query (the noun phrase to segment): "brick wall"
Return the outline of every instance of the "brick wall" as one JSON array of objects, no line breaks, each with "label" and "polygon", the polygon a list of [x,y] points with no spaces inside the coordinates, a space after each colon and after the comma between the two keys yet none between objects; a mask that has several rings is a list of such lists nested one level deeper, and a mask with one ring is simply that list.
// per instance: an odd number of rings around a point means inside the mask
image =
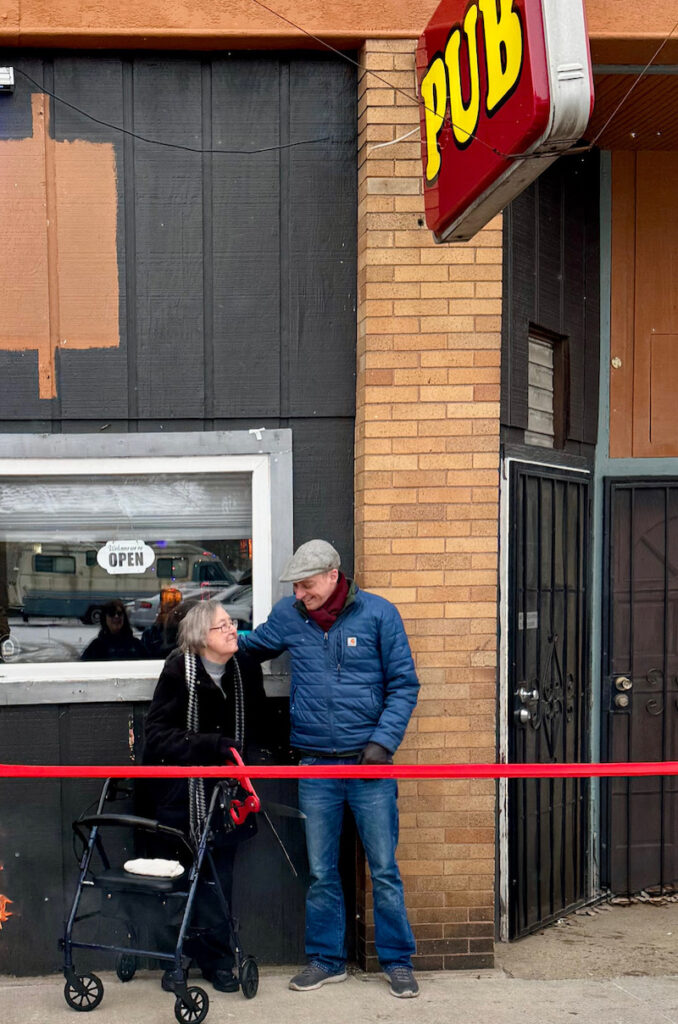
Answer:
[{"label": "brick wall", "polygon": [[[359,279],[355,502],[356,575],[360,584],[394,601],[405,620],[422,686],[418,708],[398,756],[401,761],[420,763],[494,761],[496,700],[500,329],[502,262],[501,217],[466,244],[436,246],[424,225],[419,136],[376,149],[418,127],[413,41],[368,41],[363,47],[359,77],[359,202],[358,215]],[[400,784],[401,836],[399,858],[411,921],[418,941],[418,968],[482,967],[493,964],[495,816],[494,783],[484,781],[420,781]],[[358,944],[368,966],[376,966],[368,894],[358,907],[363,923]]]}]

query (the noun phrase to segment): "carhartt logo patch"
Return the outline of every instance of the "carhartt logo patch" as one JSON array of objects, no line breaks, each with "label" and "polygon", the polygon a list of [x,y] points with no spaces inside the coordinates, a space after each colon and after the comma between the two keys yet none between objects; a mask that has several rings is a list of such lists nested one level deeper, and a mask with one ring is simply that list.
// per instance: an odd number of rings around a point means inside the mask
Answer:
[{"label": "carhartt logo patch", "polygon": [[355,637],[348,637],[347,640],[347,646],[352,647],[356,647],[357,645],[357,638]]}]

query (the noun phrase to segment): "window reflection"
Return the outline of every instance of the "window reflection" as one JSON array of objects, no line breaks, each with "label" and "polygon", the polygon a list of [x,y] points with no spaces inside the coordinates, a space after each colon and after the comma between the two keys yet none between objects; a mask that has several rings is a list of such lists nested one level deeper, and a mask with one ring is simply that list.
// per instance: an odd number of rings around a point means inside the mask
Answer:
[{"label": "window reflection", "polygon": [[81,661],[111,661],[138,660],[146,657],[146,651],[141,641],[134,636],[124,603],[114,600],[105,604],[101,610],[101,627],[97,635],[82,652]]},{"label": "window reflection", "polygon": [[0,542],[0,654],[5,662],[123,661],[165,657],[175,647],[178,622],[189,606],[198,600],[216,596],[244,630],[252,627],[251,538],[180,540],[157,538],[144,540],[153,553],[152,563],[139,571],[110,570],[100,562],[103,540],[49,540]]},{"label": "window reflection", "polygon": [[[7,663],[35,662],[120,661],[164,657],[174,645],[177,630],[169,611],[187,602],[217,595],[226,605],[237,598],[241,605],[238,617],[246,629],[251,623],[251,474],[244,472],[172,474],[162,473],[108,473],[97,475],[68,474],[53,476],[0,477],[0,652]],[[111,605],[123,608],[123,630],[106,621],[106,609]],[[160,602],[168,590],[173,596]]]},{"label": "window reflection", "polygon": [[8,574],[7,573],[7,558],[6,545],[0,542],[0,659],[4,660],[3,653],[5,649],[9,649],[9,639],[10,635],[9,618]]}]

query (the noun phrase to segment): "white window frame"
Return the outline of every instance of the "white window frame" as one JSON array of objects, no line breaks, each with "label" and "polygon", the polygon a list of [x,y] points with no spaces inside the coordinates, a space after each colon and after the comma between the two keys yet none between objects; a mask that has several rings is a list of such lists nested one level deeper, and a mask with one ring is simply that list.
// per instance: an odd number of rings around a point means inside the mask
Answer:
[{"label": "white window frame", "polygon": [[[116,435],[103,438],[99,435],[60,435],[53,437],[33,435],[6,435],[0,439],[0,477],[31,478],[62,476],[168,475],[250,473],[252,490],[253,592],[253,626],[265,620],[272,606],[283,593],[277,578],[292,548],[291,430],[262,430],[235,432]],[[160,660],[120,662],[0,663],[0,704],[33,702],[26,686],[39,688],[33,696],[40,702],[54,702],[58,693],[44,688],[42,684],[69,684],[58,699],[69,701],[147,699],[164,663]],[[200,454],[207,448],[259,448],[254,453]],[[4,457],[8,448],[29,449],[29,456]],[[35,458],[32,453],[44,446],[51,452]],[[158,454],[137,455],[144,447],[158,450]],[[73,454],[80,451],[89,453],[86,458]],[[92,449],[101,451],[101,455],[92,457]]]}]

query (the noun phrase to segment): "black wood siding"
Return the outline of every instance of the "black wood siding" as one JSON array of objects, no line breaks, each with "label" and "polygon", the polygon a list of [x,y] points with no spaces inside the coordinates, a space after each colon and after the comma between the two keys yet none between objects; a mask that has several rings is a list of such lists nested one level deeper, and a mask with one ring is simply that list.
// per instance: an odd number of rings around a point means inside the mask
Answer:
[{"label": "black wood siding", "polygon": [[501,417],[503,440],[521,443],[528,416],[528,333],[531,325],[568,339],[569,373],[566,449],[574,454],[587,454],[595,444],[597,431],[599,356],[599,161],[597,151],[590,154],[564,157],[551,167],[507,208],[504,215],[504,278],[502,348]]},{"label": "black wood siding", "polygon": [[[57,947],[76,887],[78,867],[73,844],[72,822],[97,800],[103,782],[84,780],[5,780],[0,783],[0,892],[13,901],[6,908],[12,915],[3,926],[0,947],[0,974],[21,975],[41,974],[62,969],[64,959]],[[257,837],[243,846],[237,864],[233,907],[241,923],[242,946],[265,962],[292,963],[303,959],[303,899],[307,878],[303,827],[297,819],[274,819],[301,877],[294,879],[271,832],[262,820]],[[0,717],[0,746],[3,758],[7,763],[132,764],[131,753],[138,754],[146,705],[118,703],[3,708]],[[126,928],[105,916],[76,926],[74,939],[126,944]],[[262,799],[296,805],[296,782],[260,779],[256,787]],[[77,969],[113,970],[114,954],[75,951]],[[122,830],[119,836],[109,832],[105,842],[121,855],[116,864],[135,854],[130,834]],[[144,938],[145,919],[142,908],[131,922]],[[85,893],[89,903],[83,910],[99,909],[98,894]],[[287,717],[287,701],[281,698],[275,702],[282,719]],[[110,809],[134,812],[134,801]],[[283,752],[277,751],[274,756],[278,764]]]},{"label": "black wood siding", "polygon": [[[155,146],[96,123],[53,98],[50,128],[57,141],[83,139],[114,144],[117,170],[120,347],[56,352],[57,398],[39,400],[36,351],[0,352],[0,433],[66,433],[213,430],[290,427],[293,432],[295,545],[320,534],[335,543],[349,572],[353,562],[353,437],[355,409],[357,126],[355,71],[337,57],[280,55],[61,55],[47,59],[4,51],[0,62],[27,72],[45,88],[99,119],[152,139],[203,149],[268,151],[256,154],[202,154]],[[99,792],[98,782],[10,781],[0,782],[0,892],[13,900],[0,945],[0,973],[32,974],[60,968],[56,943],[77,873],[70,847],[71,822]],[[0,715],[2,761],[30,763],[126,763],[130,719],[140,718],[140,705],[85,705],[3,708]],[[266,961],[297,962],[302,957],[304,878],[293,880],[265,824],[248,847],[246,868],[236,884],[245,947]],[[20,139],[31,134],[31,85],[17,72],[15,94],[1,97],[0,139]],[[303,836],[298,822],[281,824],[281,833],[303,866]],[[280,802],[293,801],[296,784],[269,781],[256,788]],[[111,958],[92,955],[99,965],[111,967]]]},{"label": "black wood siding", "polygon": [[61,55],[48,59],[5,51],[1,61],[17,68],[15,94],[3,97],[0,138],[19,139],[31,135],[30,93],[40,91],[19,73],[22,69],[47,90],[98,119],[153,140],[193,148],[228,152],[200,153],[150,144],[98,123],[52,97],[50,128],[56,141],[83,139],[114,144],[117,170],[120,347],[56,352],[57,398],[43,401],[38,396],[36,351],[0,352],[0,432],[57,432],[242,429],[260,426],[291,426],[295,453],[295,544],[321,533],[340,547],[347,567],[352,567],[353,428],[355,401],[356,205],[356,87],[354,67],[338,58],[312,55]]}]

